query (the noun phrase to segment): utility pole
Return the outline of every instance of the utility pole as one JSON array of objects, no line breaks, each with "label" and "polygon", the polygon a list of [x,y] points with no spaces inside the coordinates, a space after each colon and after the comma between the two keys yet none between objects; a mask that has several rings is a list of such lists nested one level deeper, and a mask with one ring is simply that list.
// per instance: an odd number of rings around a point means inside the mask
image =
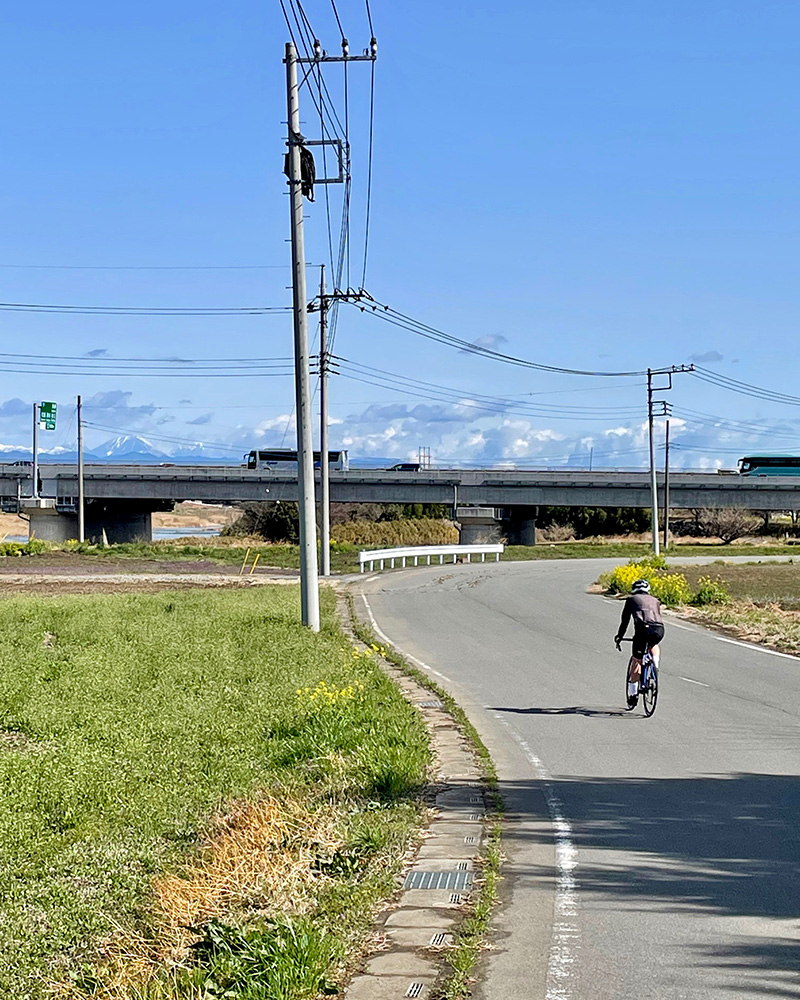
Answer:
[{"label": "utility pole", "polygon": [[298,492],[302,623],[315,632],[320,628],[314,488],[307,311],[302,189],[300,116],[297,71],[297,54],[293,43],[287,42],[285,50],[287,81],[289,190],[291,211],[291,237],[293,292],[295,380],[298,466]]},{"label": "utility pole", "polygon": [[328,395],[327,308],[325,281],[325,268],[324,263],[321,267],[320,286],[320,494],[321,504],[320,537],[321,573],[324,578],[330,576],[330,491],[329,468],[328,419]]},{"label": "utility pole", "polygon": [[305,140],[300,131],[298,65],[316,66],[321,75],[320,64],[328,62],[375,61],[377,57],[377,40],[372,36],[369,48],[360,56],[351,56],[348,41],[342,37],[342,56],[333,57],[324,52],[318,39],[314,39],[312,57],[299,58],[293,42],[286,42],[285,59],[287,77],[288,175],[290,188],[296,402],[298,455],[298,496],[300,536],[302,622],[314,631],[319,631],[319,591],[314,492],[313,445],[311,426],[311,413],[303,211],[303,175],[301,156],[310,157],[309,145],[331,145],[337,148],[339,171],[338,177],[306,177],[306,185],[344,183],[346,169],[349,175],[349,147],[340,139]]},{"label": "utility pole", "polygon": [[[652,544],[654,556],[660,555],[660,546],[658,512],[657,480],[655,460],[654,425],[654,405],[661,406],[661,411],[655,415],[669,417],[671,410],[670,404],[664,400],[653,400],[654,391],[669,391],[672,387],[672,374],[694,371],[694,365],[681,365],[660,369],[647,369],[647,390],[651,494]],[[667,379],[667,385],[654,386],[652,377],[656,375],[664,375]]]},{"label": "utility pole", "polygon": [[77,439],[78,461],[78,541],[82,544],[85,540],[85,501],[84,478],[83,436],[82,417],[82,397],[78,394],[77,399]]},{"label": "utility pole", "polygon": [[649,452],[651,487],[651,524],[653,551],[656,556],[660,555],[659,538],[656,472],[654,450],[654,426],[653,403],[652,371],[648,367],[647,374],[648,416],[649,438]]},{"label": "utility pole", "polygon": [[31,496],[33,500],[38,500],[39,495],[38,488],[38,407],[38,403],[34,402],[33,407],[33,430],[32,453],[33,462],[32,463],[32,475]]},{"label": "utility pole", "polygon": [[664,537],[664,550],[667,551],[669,544],[669,515],[670,511],[669,488],[669,436],[670,424],[669,419],[666,420],[665,441],[664,491],[664,523],[663,527]]}]

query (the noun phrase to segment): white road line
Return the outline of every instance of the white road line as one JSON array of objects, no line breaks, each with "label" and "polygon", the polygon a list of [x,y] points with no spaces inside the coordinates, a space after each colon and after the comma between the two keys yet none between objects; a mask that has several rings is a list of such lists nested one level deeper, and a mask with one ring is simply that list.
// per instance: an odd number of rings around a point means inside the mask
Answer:
[{"label": "white road line", "polygon": [[711,686],[704,683],[690,678],[678,675],[680,679],[689,683],[690,683],[707,688]]},{"label": "white road line", "polygon": [[674,627],[682,630],[691,631],[698,631],[694,628],[686,625],[680,624],[672,620],[669,621],[670,627]]},{"label": "white road line", "polygon": [[714,636],[719,641],[739,646],[747,649],[775,656],[797,660],[797,656],[784,653],[751,643],[744,642],[735,640],[720,636]]},{"label": "white road line", "polygon": [[542,786],[554,831],[556,868],[557,872],[555,890],[554,913],[547,978],[545,1000],[571,1000],[574,994],[577,953],[580,946],[580,931],[577,920],[578,911],[577,850],[573,844],[571,827],[564,814],[563,804],[555,791],[551,775],[526,741],[498,713],[494,713],[497,719],[505,725],[532,765]]},{"label": "white road line", "polygon": [[[371,608],[366,596],[362,592],[361,596],[368,614],[373,629],[381,640],[391,646],[399,649],[400,647],[383,632],[377,624]],[[406,651],[403,649],[403,655],[423,669],[433,674],[448,683],[453,683],[449,678]]]}]

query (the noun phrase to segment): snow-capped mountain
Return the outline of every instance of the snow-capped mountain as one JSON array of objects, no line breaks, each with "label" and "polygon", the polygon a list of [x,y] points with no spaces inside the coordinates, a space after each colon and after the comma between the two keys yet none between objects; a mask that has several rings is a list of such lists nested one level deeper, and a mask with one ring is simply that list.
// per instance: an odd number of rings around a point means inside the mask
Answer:
[{"label": "snow-capped mountain", "polygon": [[140,456],[139,460],[147,460],[162,459],[168,457],[166,453],[162,451],[146,439],[136,435],[121,435],[104,443],[100,446],[92,450],[93,457],[103,458],[113,461],[121,461],[125,459],[132,459],[136,456]]}]

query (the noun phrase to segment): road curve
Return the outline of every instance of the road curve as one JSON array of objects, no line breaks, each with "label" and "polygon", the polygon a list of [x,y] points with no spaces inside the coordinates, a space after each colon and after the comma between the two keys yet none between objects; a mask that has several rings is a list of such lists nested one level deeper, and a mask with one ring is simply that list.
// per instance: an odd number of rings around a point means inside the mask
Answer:
[{"label": "road curve", "polygon": [[611,563],[589,560],[430,568],[382,574],[361,584],[366,604],[384,636],[424,664],[463,703],[495,758],[509,815],[505,847],[508,858],[503,904],[498,911],[494,947],[476,995],[484,1000],[657,1000],[800,998],[800,659],[738,644],[672,618],[667,623],[659,705],[654,718],[623,711],[624,658],[612,647],[621,605],[585,591],[588,584]]}]

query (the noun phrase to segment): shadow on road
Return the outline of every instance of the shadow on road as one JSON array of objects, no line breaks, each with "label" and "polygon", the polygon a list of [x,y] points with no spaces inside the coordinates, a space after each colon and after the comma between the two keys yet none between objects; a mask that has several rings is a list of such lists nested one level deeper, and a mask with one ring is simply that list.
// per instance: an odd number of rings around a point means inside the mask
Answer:
[{"label": "shadow on road", "polygon": [[[569,821],[579,861],[576,873],[580,898],[612,904],[614,909],[771,919],[782,923],[764,927],[765,935],[731,937],[731,943],[697,942],[695,962],[715,968],[735,992],[800,998],[800,938],[797,933],[800,910],[800,776],[753,773],[732,773],[668,778],[626,777],[588,777],[554,778],[550,783]],[[550,840],[547,808],[535,782],[501,784],[509,815],[542,822],[508,827],[506,843],[511,852],[515,841]],[[556,713],[571,713],[582,709],[559,709]]]},{"label": "shadow on road", "polygon": [[641,714],[630,713],[623,709],[615,708],[572,706],[547,708],[541,707],[503,707],[491,706],[489,711],[504,712],[525,715],[579,715],[592,718],[642,718]]}]

